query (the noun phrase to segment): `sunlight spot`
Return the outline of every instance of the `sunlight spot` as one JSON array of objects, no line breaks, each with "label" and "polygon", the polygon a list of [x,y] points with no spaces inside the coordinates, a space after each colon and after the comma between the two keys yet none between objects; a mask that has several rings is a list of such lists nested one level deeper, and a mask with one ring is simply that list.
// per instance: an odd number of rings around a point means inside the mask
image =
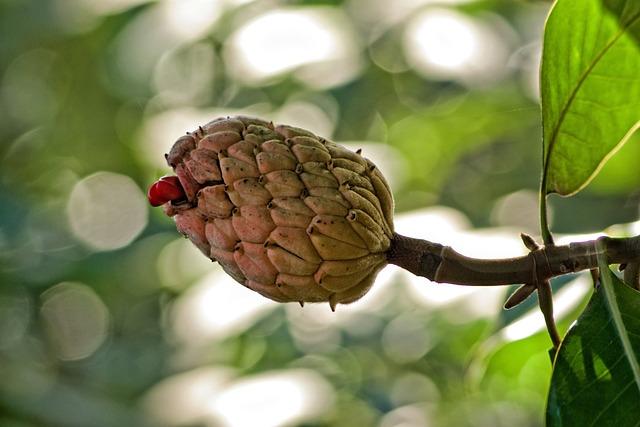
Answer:
[{"label": "sunlight spot", "polygon": [[[331,352],[337,350],[342,342],[340,333],[338,327],[345,322],[351,314],[351,307],[338,305],[336,312],[332,312],[328,303],[317,303],[313,304],[305,304],[304,308],[296,304],[289,304],[285,305],[287,320],[287,324],[295,344],[301,351],[309,353],[316,353]],[[351,305],[356,306],[358,302]]]},{"label": "sunlight spot", "polygon": [[197,43],[187,47],[169,50],[162,55],[156,65],[153,72],[153,85],[163,103],[170,105],[180,104],[191,105],[209,97],[213,88],[213,82],[215,78],[215,70],[216,60],[213,48],[207,43]]},{"label": "sunlight spot", "polygon": [[421,427],[433,425],[429,411],[425,410],[425,405],[415,404],[396,408],[384,415],[377,427]]},{"label": "sunlight spot", "polygon": [[225,2],[220,0],[215,1],[205,0],[165,0],[151,5],[132,17],[113,40],[114,62],[114,83],[134,88],[148,84],[154,69],[159,60],[165,53],[199,39],[207,35],[225,10]]},{"label": "sunlight spot", "polygon": [[362,325],[363,319],[371,319],[365,316],[379,314],[394,296],[394,287],[400,268],[390,265],[379,272],[371,289],[360,299],[350,304],[338,304],[336,312],[332,312],[327,302],[305,304],[303,308],[294,303],[284,305],[288,327],[297,347],[303,352],[329,352],[338,349],[342,342],[340,329],[354,333],[366,333],[373,325]]},{"label": "sunlight spot", "polygon": [[410,17],[420,9],[426,6],[437,5],[441,6],[449,4],[461,4],[473,2],[477,0],[394,0],[391,8],[389,0],[349,0],[346,5],[355,18],[360,21],[369,28],[373,28],[377,31],[383,31],[392,26],[398,24],[402,25],[402,21]]},{"label": "sunlight spot", "polygon": [[430,11],[427,16],[423,15],[421,20],[413,23],[409,30],[408,41],[423,57],[424,63],[444,71],[456,70],[472,60],[476,50],[478,41],[474,34],[471,24],[459,15],[449,14],[449,12],[442,12],[434,15],[434,11]]},{"label": "sunlight spot", "polygon": [[318,87],[336,85],[351,79],[359,67],[353,65],[358,57],[358,49],[354,42],[356,38],[349,28],[347,19],[336,9],[331,8],[297,9],[291,8],[271,10],[244,23],[230,38],[225,51],[225,56],[230,75],[245,83],[252,84],[261,84],[285,73],[299,69],[296,75],[301,79]]},{"label": "sunlight spot", "polygon": [[445,244],[441,239],[445,239],[454,232],[471,228],[471,224],[464,214],[454,209],[441,206],[436,206],[427,208],[415,210],[396,215],[394,220],[396,232],[411,237],[425,239]]},{"label": "sunlight spot", "polygon": [[508,228],[488,228],[484,229],[477,229],[467,232],[455,233],[448,238],[441,241],[450,246],[463,255],[473,257],[484,259],[505,258],[516,256],[525,255],[527,251],[519,235],[519,230]]},{"label": "sunlight spot", "polygon": [[584,242],[588,241],[595,240],[604,235],[601,231],[597,233],[571,234],[569,235],[559,235],[555,236],[556,245],[567,245],[571,243],[578,242]]},{"label": "sunlight spot", "polygon": [[138,236],[147,225],[147,202],[145,196],[135,182],[129,177],[109,172],[98,172],[83,179],[74,186],[67,204],[67,215],[70,227],[74,236],[89,247],[98,251],[114,250],[126,246]]},{"label": "sunlight spot", "polygon": [[427,352],[434,346],[427,326],[424,320],[413,313],[406,313],[395,317],[385,328],[383,332],[381,341],[383,349],[386,355],[398,364],[402,364],[415,362],[424,357]]},{"label": "sunlight spot", "polygon": [[162,426],[211,425],[223,427],[265,427],[303,424],[320,417],[333,407],[334,393],[329,382],[315,372],[305,369],[297,369],[265,372],[260,374],[237,378],[235,371],[225,367],[208,367],[196,369],[169,377],[153,387],[143,399],[143,409]]},{"label": "sunlight spot", "polygon": [[81,283],[63,282],[45,291],[42,295],[41,315],[45,323],[45,329],[58,356],[62,360],[77,360],[85,358],[94,353],[106,339],[109,325],[109,312],[99,296],[89,287]]},{"label": "sunlight spot", "polygon": [[[454,209],[438,206],[409,212],[396,216],[396,233],[427,240],[451,247],[462,255],[484,259],[512,257],[522,255],[526,252],[516,232],[512,230],[494,229],[485,229],[470,231],[471,225],[464,215]],[[414,301],[429,307],[444,306],[456,302],[460,311],[464,312],[463,318],[492,316],[500,306],[504,291],[499,287],[473,287],[431,282],[425,278],[400,270],[399,272],[408,285],[408,292]]]},{"label": "sunlight spot", "polygon": [[274,371],[239,379],[227,388],[211,403],[211,414],[220,420],[222,425],[228,427],[273,427],[287,425],[297,425],[316,419],[329,411],[333,404],[333,391],[331,385],[321,376],[310,370],[296,369],[298,370]]},{"label": "sunlight spot", "polygon": [[411,371],[406,371],[397,377],[394,381],[390,391],[389,396],[395,406],[399,406],[416,402],[438,402],[440,399],[440,392],[437,386],[431,378],[420,373]]},{"label": "sunlight spot", "polygon": [[235,374],[231,369],[224,367],[204,367],[171,376],[154,385],[143,399],[143,409],[147,413],[162,426],[173,426],[196,425],[203,423],[209,416],[209,405],[234,378]]},{"label": "sunlight spot", "polygon": [[[597,354],[592,353],[592,358],[591,362],[593,365],[593,371],[599,382],[607,382],[612,381],[613,377],[612,376],[611,370],[605,361]],[[587,377],[581,380],[587,380]]]},{"label": "sunlight spot", "polygon": [[177,238],[165,246],[160,253],[157,259],[157,264],[158,276],[163,286],[175,289],[184,289],[195,279],[212,270],[212,265],[211,260],[201,254],[199,249],[188,240],[183,238]]},{"label": "sunlight spot", "polygon": [[429,8],[412,19],[407,28],[404,41],[405,54],[409,63],[420,73],[426,77],[446,80],[450,79],[459,80],[467,84],[484,83],[499,80],[505,73],[508,50],[502,37],[487,23],[452,10]]},{"label": "sunlight spot", "polygon": [[243,332],[264,315],[277,307],[276,303],[241,285],[224,272],[218,264],[211,265],[213,271],[193,286],[177,300],[172,310],[172,321],[173,331],[179,340],[190,345],[206,344],[207,341],[224,339],[226,337]]},{"label": "sunlight spot", "polygon": [[163,14],[163,21],[173,33],[186,40],[193,40],[198,38],[207,33],[209,29],[217,20],[222,13],[225,2],[220,0],[166,0],[160,3]]},{"label": "sunlight spot", "polygon": [[[497,200],[491,213],[491,219],[494,224],[500,226],[508,226],[520,229],[533,234],[538,232],[538,197],[537,193],[531,190],[521,190],[509,194]],[[552,214],[548,211],[548,217],[552,219]]]},{"label": "sunlight spot", "polygon": [[[354,312],[379,313],[389,302],[395,293],[393,287],[396,283],[397,277],[397,273],[402,269],[392,265],[388,265],[379,272],[371,289],[359,300],[351,304],[340,307],[341,311]],[[341,310],[349,308],[347,310]]]},{"label": "sunlight spot", "polygon": [[275,114],[273,118],[274,123],[281,124],[286,124],[291,126],[298,127],[308,130],[319,136],[327,138],[331,138],[335,127],[335,123],[333,118],[319,106],[309,102],[299,101],[285,103]]}]

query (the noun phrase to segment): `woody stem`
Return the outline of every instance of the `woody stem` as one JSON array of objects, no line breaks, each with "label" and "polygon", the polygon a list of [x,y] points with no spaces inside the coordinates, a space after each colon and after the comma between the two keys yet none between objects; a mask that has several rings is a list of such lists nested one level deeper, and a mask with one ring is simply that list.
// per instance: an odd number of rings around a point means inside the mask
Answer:
[{"label": "woody stem", "polygon": [[387,253],[388,262],[399,266],[419,276],[425,277],[435,282],[471,286],[496,286],[540,282],[562,275],[598,267],[598,256],[604,255],[608,264],[634,263],[640,259],[640,236],[625,238],[613,238],[605,236],[589,241],[557,246],[553,245],[544,246],[524,256],[500,259],[480,259],[467,257],[458,253],[450,247],[427,241],[394,234],[391,246]]},{"label": "woody stem", "polygon": [[[598,265],[598,257],[604,256],[609,264],[627,264],[630,270],[637,267],[640,256],[640,236],[628,238],[613,238],[604,236],[592,241],[572,243],[568,245],[558,246],[552,244],[547,246],[538,246],[530,237],[523,235],[523,241],[530,250],[528,255],[519,257],[500,259],[479,259],[463,256],[450,247],[427,241],[394,234],[391,246],[387,253],[388,262],[399,266],[415,274],[437,282],[471,286],[493,286],[517,284],[528,285],[515,300],[514,304],[529,295],[534,285],[538,292],[538,301],[554,348],[557,352],[561,340],[555,324],[551,289],[549,281],[552,277],[588,269],[596,269]],[[633,270],[634,284],[638,279],[638,272]]]}]

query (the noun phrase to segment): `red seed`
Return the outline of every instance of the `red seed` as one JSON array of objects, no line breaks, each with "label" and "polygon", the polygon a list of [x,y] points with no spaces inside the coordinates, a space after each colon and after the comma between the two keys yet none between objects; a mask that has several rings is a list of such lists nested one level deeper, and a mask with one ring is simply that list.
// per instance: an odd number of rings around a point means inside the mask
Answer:
[{"label": "red seed", "polygon": [[163,176],[151,186],[148,191],[148,199],[150,204],[155,207],[160,206],[170,201],[175,201],[183,199],[186,197],[178,178],[175,176]]}]

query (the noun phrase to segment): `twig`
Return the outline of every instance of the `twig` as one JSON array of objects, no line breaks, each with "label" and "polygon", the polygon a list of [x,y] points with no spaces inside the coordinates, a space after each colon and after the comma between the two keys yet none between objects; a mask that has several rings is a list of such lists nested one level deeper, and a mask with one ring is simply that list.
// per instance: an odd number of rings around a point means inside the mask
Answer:
[{"label": "twig", "polygon": [[625,238],[613,238],[604,236],[592,241],[579,242],[558,246],[553,245],[543,246],[525,256],[500,259],[480,259],[467,257],[460,254],[450,247],[427,241],[394,234],[391,246],[387,253],[388,262],[399,266],[419,276],[425,277],[435,282],[471,286],[495,286],[530,283],[534,276],[540,281],[548,280],[554,277],[598,267],[596,243],[600,241],[608,264],[632,263],[640,259],[640,236]]},{"label": "twig", "polygon": [[525,256],[501,259],[480,259],[467,257],[458,253],[450,247],[427,241],[394,234],[391,247],[387,253],[388,262],[399,266],[419,276],[425,277],[435,282],[471,286],[494,286],[524,284],[507,301],[505,308],[513,307],[526,299],[534,290],[538,291],[539,304],[555,350],[561,342],[553,316],[553,306],[550,283],[551,278],[579,271],[597,269],[599,255],[603,255],[609,264],[637,264],[640,259],[640,236],[625,238],[613,238],[604,236],[592,241],[578,242],[560,246],[552,245],[540,246],[530,237],[523,234],[522,238],[530,253]]}]

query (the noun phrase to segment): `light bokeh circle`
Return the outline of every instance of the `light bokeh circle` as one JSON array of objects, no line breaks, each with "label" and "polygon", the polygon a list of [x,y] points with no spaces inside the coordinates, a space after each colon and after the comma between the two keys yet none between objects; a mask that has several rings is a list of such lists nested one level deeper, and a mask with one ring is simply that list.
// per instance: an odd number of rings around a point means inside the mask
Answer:
[{"label": "light bokeh circle", "polygon": [[98,251],[112,250],[124,247],[133,241],[146,226],[148,213],[146,198],[135,182],[129,177],[114,173],[101,171],[86,177],[80,181],[74,186],[67,204],[67,216],[70,228],[74,236],[80,241],[92,249]]}]

